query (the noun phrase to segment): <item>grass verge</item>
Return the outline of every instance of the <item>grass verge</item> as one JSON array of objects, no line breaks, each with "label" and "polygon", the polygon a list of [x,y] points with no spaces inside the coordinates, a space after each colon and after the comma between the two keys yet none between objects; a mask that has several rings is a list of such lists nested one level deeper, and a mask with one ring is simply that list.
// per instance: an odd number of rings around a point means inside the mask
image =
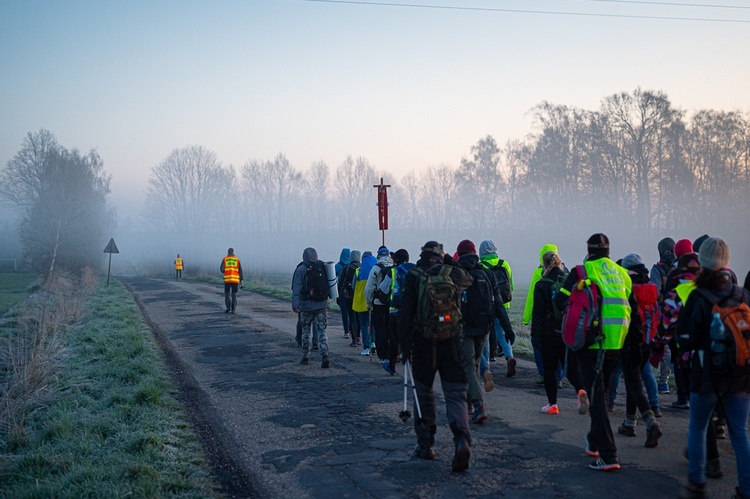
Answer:
[{"label": "grass verge", "polygon": [[184,417],[159,350],[132,297],[118,281],[112,281],[107,288],[100,287],[87,303],[82,318],[64,332],[54,360],[58,366],[44,389],[44,396],[36,396],[28,403],[20,426],[4,424],[0,430],[0,479],[5,497],[204,497],[217,495],[198,441]]},{"label": "grass verge", "polygon": [[39,279],[37,275],[30,273],[17,273],[6,273],[0,274],[0,317],[15,305],[28,297],[38,286]]}]

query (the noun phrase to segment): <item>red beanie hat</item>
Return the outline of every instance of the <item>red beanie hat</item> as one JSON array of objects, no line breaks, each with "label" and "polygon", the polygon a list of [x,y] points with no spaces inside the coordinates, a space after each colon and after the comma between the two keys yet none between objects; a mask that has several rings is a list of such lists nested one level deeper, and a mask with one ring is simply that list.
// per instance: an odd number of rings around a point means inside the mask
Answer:
[{"label": "red beanie hat", "polygon": [[675,243],[674,250],[675,256],[678,258],[685,254],[693,252],[693,246],[691,241],[687,239],[681,239]]},{"label": "red beanie hat", "polygon": [[476,254],[476,248],[474,243],[470,240],[467,239],[462,241],[458,244],[457,251],[457,255],[461,256],[465,254]]}]

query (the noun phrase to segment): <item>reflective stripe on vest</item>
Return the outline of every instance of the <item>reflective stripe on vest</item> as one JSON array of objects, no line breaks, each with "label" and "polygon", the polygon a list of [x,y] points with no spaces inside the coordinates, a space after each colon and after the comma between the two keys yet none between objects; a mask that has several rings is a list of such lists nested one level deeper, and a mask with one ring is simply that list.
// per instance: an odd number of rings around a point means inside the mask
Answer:
[{"label": "reflective stripe on vest", "polygon": [[224,282],[227,284],[239,284],[240,280],[239,269],[239,264],[240,262],[238,258],[233,256],[228,256],[223,259],[224,263]]},{"label": "reflective stripe on vest", "polygon": [[[631,308],[628,301],[632,288],[632,281],[626,270],[607,257],[585,262],[585,266],[589,279],[598,285],[601,293],[601,325],[604,338],[602,345],[604,350],[614,350],[622,348],[630,325]],[[596,344],[590,348],[598,349],[600,345]]]}]

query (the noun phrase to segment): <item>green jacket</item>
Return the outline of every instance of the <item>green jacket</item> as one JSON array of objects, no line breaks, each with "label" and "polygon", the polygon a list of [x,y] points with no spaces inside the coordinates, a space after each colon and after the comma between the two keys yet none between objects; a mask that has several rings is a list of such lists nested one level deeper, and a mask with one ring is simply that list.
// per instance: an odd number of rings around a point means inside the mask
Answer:
[{"label": "green jacket", "polygon": [[531,322],[534,302],[534,289],[535,285],[541,278],[543,269],[542,265],[543,261],[543,257],[546,252],[551,251],[558,252],[558,247],[554,244],[546,244],[541,247],[539,254],[539,258],[540,266],[535,269],[532,275],[527,294],[523,317],[523,324],[527,325]]}]

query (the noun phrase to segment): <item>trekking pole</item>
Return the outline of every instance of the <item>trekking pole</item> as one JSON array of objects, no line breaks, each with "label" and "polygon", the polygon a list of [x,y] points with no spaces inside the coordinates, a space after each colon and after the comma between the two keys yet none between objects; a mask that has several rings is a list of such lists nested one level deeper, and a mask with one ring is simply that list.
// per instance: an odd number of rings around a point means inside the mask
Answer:
[{"label": "trekking pole", "polygon": [[374,348],[371,347],[372,344],[374,344],[374,335],[373,330],[374,330],[372,322],[372,311],[368,309],[368,318],[369,316],[368,324],[368,328],[370,339],[370,345],[367,345],[367,349],[369,350],[370,354],[370,362],[372,362],[372,358],[374,353]]},{"label": "trekking pole", "polygon": [[405,367],[404,372],[404,399],[403,410],[399,414],[400,419],[405,423],[408,421],[412,414],[408,411],[407,406],[408,389],[407,385],[408,381],[407,373],[407,369]]},{"label": "trekking pole", "polygon": [[418,419],[422,420],[422,415],[415,384],[410,362],[406,361],[404,367],[405,371],[408,371],[411,381],[414,398]]}]

